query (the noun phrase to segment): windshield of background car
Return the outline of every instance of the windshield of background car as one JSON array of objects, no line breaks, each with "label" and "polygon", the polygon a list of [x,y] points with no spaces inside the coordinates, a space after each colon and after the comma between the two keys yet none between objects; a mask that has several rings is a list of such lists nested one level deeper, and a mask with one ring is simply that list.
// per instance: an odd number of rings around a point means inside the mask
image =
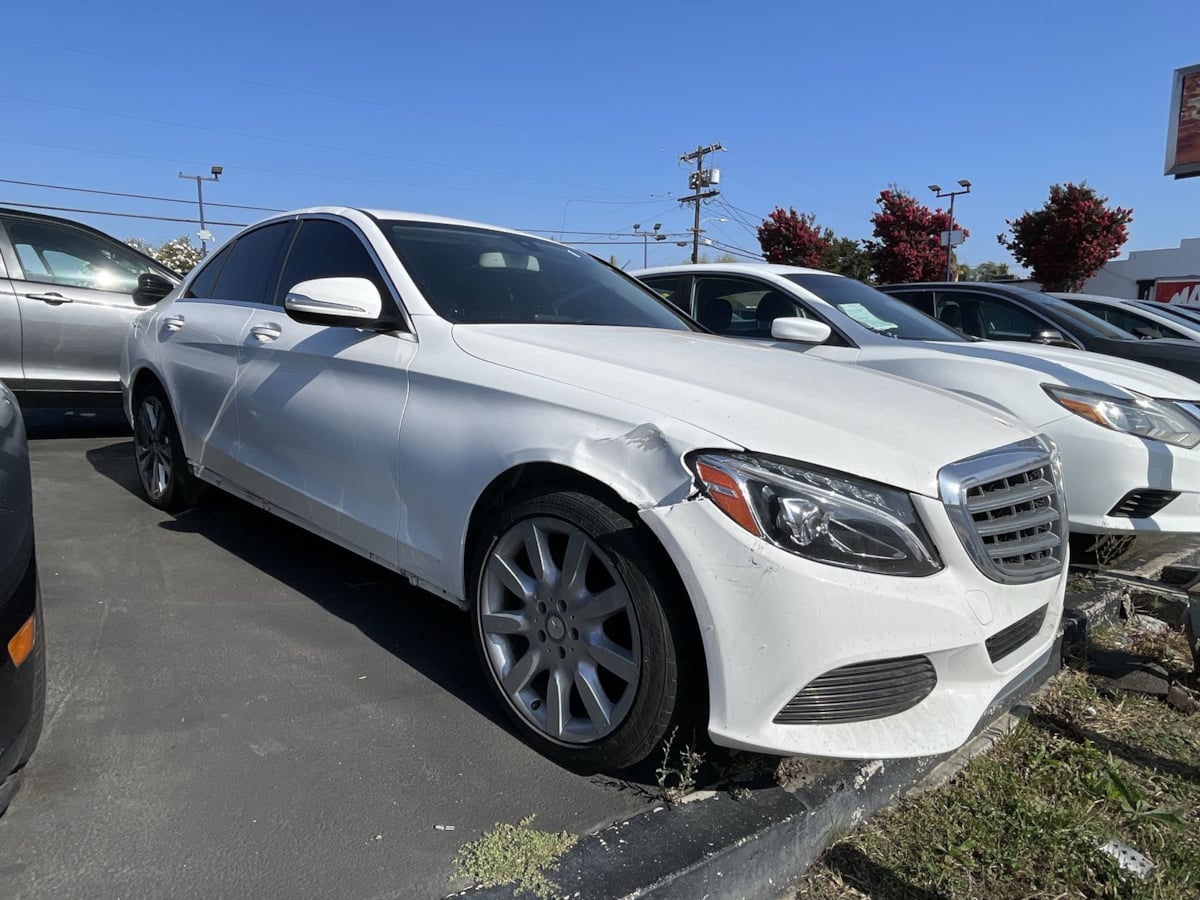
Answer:
[{"label": "windshield of background car", "polygon": [[1107,322],[1102,319],[1076,307],[1068,302],[1046,294],[1018,289],[1022,293],[1029,294],[1035,309],[1040,307],[1049,311],[1060,318],[1068,320],[1067,326],[1087,336],[1118,340],[1139,340],[1136,336]]},{"label": "windshield of background car", "polygon": [[803,287],[868,329],[884,336],[908,340],[962,342],[966,339],[959,332],[902,302],[851,278],[825,274],[788,274],[785,278]]},{"label": "windshield of background car", "polygon": [[572,324],[643,327],[697,331],[696,326],[651,291],[585,253],[535,238],[467,226],[386,220],[380,224],[396,253],[428,302],[441,317],[456,323]]}]

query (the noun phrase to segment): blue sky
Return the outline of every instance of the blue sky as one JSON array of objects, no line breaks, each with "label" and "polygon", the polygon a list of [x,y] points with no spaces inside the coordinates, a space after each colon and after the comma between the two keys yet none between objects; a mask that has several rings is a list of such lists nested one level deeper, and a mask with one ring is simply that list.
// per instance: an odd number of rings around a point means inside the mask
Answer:
[{"label": "blue sky", "polygon": [[[224,166],[221,182],[205,185],[205,201],[282,208],[327,204],[365,205],[457,216],[597,243],[589,249],[640,266],[644,247],[630,233],[635,222],[685,238],[691,214],[675,199],[689,192],[680,154],[718,140],[722,195],[704,209],[706,235],[727,246],[757,251],[751,228],[776,205],[815,213],[819,223],[851,237],[867,237],[877,192],[894,182],[934,205],[926,184],[971,179],[975,189],[956,203],[957,219],[972,232],[960,255],[967,262],[1010,259],[995,238],[1006,220],[1042,203],[1052,182],[1084,180],[1135,215],[1126,250],[1169,246],[1200,233],[1200,178],[1177,182],[1162,175],[1172,69],[1200,62],[1200,8],[1187,2],[1129,4],[1077,2],[983,4],[619,2],[605,4],[513,3],[246,2],[85,4],[77,0],[67,8],[20,3],[5,11],[0,178],[194,200],[194,185],[176,176]],[[193,216],[193,206],[0,184],[0,200],[160,216]],[[116,234],[160,241],[196,229],[194,225],[61,212]],[[649,249],[650,264],[682,261],[688,253],[671,239]],[[248,222],[265,214],[208,206],[207,215],[219,221]],[[213,225],[218,241],[237,229]]]}]

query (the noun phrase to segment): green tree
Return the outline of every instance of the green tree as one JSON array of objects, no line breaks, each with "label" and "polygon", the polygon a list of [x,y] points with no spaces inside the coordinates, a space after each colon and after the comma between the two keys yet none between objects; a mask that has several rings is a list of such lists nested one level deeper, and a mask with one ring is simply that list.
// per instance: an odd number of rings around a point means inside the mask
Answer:
[{"label": "green tree", "polygon": [[870,255],[861,241],[845,237],[835,237],[831,229],[826,229],[830,244],[821,254],[819,268],[866,282],[872,279]]},{"label": "green tree", "polygon": [[1132,219],[1132,210],[1119,207],[1108,208],[1108,197],[1101,197],[1085,183],[1052,184],[1046,203],[1040,209],[1027,211],[1015,219],[1006,221],[1012,232],[1010,239],[1005,232],[997,235],[998,242],[1009,250],[1018,263],[1031,269],[1033,278],[1048,291],[1076,291],[1109,260],[1117,257],[1128,236],[1126,227]]},{"label": "green tree", "polygon": [[985,261],[976,266],[962,264],[958,266],[958,280],[965,281],[984,282],[1012,276],[1007,263],[1003,262]]}]

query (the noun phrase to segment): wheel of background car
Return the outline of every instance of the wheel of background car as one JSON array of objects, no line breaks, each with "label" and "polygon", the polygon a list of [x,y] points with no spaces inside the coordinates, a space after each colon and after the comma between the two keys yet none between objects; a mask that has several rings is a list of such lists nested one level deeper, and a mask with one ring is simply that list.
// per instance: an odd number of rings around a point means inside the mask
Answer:
[{"label": "wheel of background car", "polygon": [[677,600],[667,561],[647,551],[647,535],[639,525],[596,496],[572,490],[526,497],[493,515],[478,545],[470,572],[474,640],[492,688],[523,735],[543,754],[576,769],[617,769],[637,763],[654,751],[682,712],[681,681],[691,653],[678,616],[669,616],[666,609]]},{"label": "wheel of background car", "polygon": [[154,506],[164,510],[182,509],[195,504],[199,490],[199,484],[189,470],[170,405],[162,388],[152,383],[139,393],[135,405],[134,438],[135,459],[140,483],[146,499]]}]

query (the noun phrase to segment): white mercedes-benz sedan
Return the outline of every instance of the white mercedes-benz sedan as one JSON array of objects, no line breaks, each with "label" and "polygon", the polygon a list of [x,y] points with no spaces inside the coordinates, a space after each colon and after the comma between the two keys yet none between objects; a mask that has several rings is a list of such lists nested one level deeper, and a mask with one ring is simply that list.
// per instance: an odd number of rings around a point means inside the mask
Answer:
[{"label": "white mercedes-benz sedan", "polygon": [[1059,625],[1065,580],[1065,518],[1057,453],[1049,440],[986,406],[899,378],[709,335],[650,290],[586,253],[543,239],[483,225],[397,212],[320,207],[277,216],[244,230],[133,324],[121,374],[142,488],[149,502],[168,511],[189,505],[202,481],[216,486],[377,561],[464,608],[487,680],[520,732],[542,752],[576,769],[616,769],[646,758],[679,723],[699,723],[718,744],[763,751],[861,758],[932,754],[961,745],[996,698],[1012,691],[1049,660]]},{"label": "white mercedes-benz sedan", "polygon": [[[809,333],[778,342],[778,347],[908,378],[984,402],[1049,436],[1057,445],[1064,462],[1066,496],[1071,534],[1200,533],[1200,384],[1174,372],[1124,358],[1033,343],[973,340],[938,320],[855,279],[815,269],[764,263],[724,263],[639,270],[632,273],[718,334],[771,341],[776,322],[786,330],[796,317],[809,321]],[[1013,310],[984,307],[984,312],[999,319]],[[953,291],[940,291],[939,302],[953,303]],[[828,326],[813,335],[816,322]]]}]

